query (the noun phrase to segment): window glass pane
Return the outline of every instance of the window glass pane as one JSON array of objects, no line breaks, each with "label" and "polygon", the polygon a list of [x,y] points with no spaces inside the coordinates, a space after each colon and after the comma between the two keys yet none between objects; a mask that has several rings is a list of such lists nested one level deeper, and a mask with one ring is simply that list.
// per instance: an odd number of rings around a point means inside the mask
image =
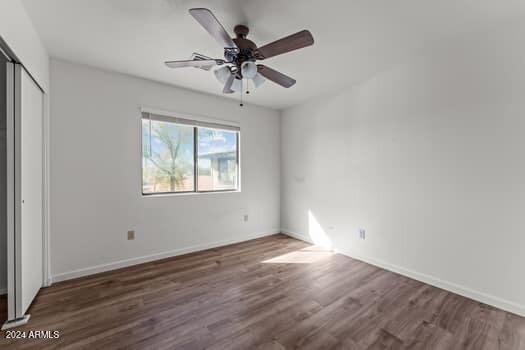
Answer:
[{"label": "window glass pane", "polygon": [[238,173],[237,168],[238,164],[237,157],[237,139],[238,133],[235,131],[227,131],[208,128],[198,128],[198,191],[228,190],[237,189],[238,177]]},{"label": "window glass pane", "polygon": [[154,120],[142,119],[142,142],[143,148],[142,152],[143,172],[143,194],[159,193],[194,191],[194,127]]}]

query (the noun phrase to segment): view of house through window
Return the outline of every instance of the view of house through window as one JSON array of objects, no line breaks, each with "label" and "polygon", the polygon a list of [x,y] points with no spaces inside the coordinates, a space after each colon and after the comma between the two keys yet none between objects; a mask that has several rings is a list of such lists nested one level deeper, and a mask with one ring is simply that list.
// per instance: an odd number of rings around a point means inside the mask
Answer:
[{"label": "view of house through window", "polygon": [[227,190],[235,189],[237,182],[237,132],[213,129],[209,128],[198,128],[198,187],[199,191]]},{"label": "view of house through window", "polygon": [[142,190],[143,194],[220,191],[236,190],[238,186],[238,130],[230,130],[192,125],[186,119],[184,123],[178,123],[175,117],[173,122],[166,118],[156,119],[148,115],[142,119]]}]

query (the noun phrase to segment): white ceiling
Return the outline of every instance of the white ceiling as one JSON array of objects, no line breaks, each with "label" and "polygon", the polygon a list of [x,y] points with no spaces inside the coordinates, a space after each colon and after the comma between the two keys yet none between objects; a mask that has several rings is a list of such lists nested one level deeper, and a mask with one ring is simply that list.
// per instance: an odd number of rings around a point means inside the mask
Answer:
[{"label": "white ceiling", "polygon": [[333,92],[345,86],[355,84],[399,61],[405,56],[433,42],[525,15],[525,1],[520,0],[330,0],[80,0],[23,0],[26,8],[52,56],[205,92],[221,95],[222,86],[216,81],[212,73],[192,68],[170,70],[162,64],[165,60],[188,59],[193,51],[222,59],[222,49],[188,13],[188,9],[194,7],[209,7],[229,32],[237,24],[247,24],[251,30],[249,37],[260,46],[279,38],[303,29],[309,29],[316,40],[314,46],[269,59],[264,63],[295,78],[298,84],[288,90],[268,82],[247,97],[248,102],[279,109],[303,102],[313,97]]}]

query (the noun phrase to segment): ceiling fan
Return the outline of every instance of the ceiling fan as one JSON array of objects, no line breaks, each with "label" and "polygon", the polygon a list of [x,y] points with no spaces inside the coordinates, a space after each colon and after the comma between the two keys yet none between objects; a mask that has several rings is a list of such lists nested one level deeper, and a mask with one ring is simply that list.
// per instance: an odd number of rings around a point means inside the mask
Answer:
[{"label": "ceiling fan", "polygon": [[193,8],[188,11],[224,49],[224,59],[216,59],[196,53],[193,54],[191,60],[169,61],[164,63],[171,68],[193,67],[208,70],[216,66],[222,66],[214,71],[215,75],[220,82],[224,84],[223,93],[230,94],[238,91],[242,93],[242,79],[251,79],[257,88],[267,79],[286,88],[293,86],[297,80],[264,65],[255,63],[256,61],[263,60],[311,45],[315,42],[312,35],[308,30],[303,30],[258,48],[253,41],[246,38],[250,29],[244,25],[238,25],[234,27],[235,38],[231,38],[222,25],[210,10],[205,8]]}]

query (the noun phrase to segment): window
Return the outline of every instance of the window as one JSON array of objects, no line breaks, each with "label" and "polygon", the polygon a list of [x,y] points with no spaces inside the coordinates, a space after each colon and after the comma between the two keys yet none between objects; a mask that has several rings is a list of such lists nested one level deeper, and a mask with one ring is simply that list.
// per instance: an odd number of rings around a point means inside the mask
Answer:
[{"label": "window", "polygon": [[167,193],[233,191],[238,189],[239,179],[239,137],[240,129],[237,127],[163,116],[144,112],[142,119],[142,193],[146,195]]},{"label": "window", "polygon": [[198,190],[200,191],[234,190],[237,186],[237,132],[231,131],[212,129],[214,128],[198,128],[198,161],[199,165],[198,170]]}]

